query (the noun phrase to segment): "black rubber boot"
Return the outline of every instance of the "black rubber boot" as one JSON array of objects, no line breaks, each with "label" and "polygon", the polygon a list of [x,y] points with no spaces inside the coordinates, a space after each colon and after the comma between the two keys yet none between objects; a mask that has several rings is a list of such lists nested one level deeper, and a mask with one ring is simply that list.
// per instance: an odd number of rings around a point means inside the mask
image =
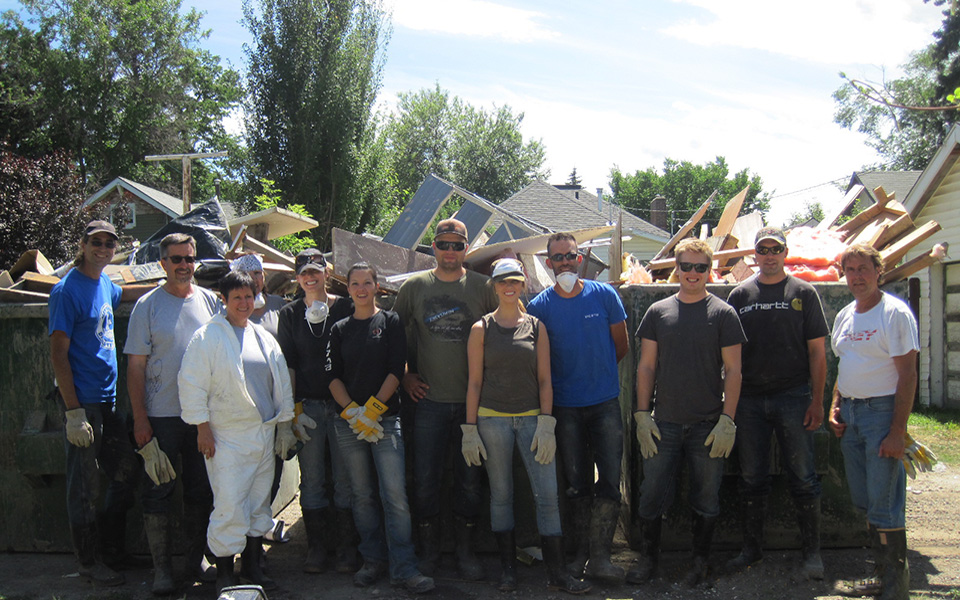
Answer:
[{"label": "black rubber boot", "polygon": [[626,575],[626,581],[635,584],[641,584],[647,582],[656,576],[659,559],[662,527],[662,518],[658,517],[651,520],[641,519],[642,535],[642,545],[641,554],[636,563]]},{"label": "black rubber boot", "polygon": [[691,566],[683,578],[682,583],[689,587],[695,587],[706,579],[708,571],[708,563],[712,543],[712,539],[717,517],[706,517],[694,512],[693,523],[693,558]]},{"label": "black rubber boot", "polygon": [[570,575],[563,563],[563,536],[541,536],[541,544],[544,562],[547,570],[548,578],[547,589],[562,591],[577,595],[589,592],[592,588],[591,584]]},{"label": "black rubber boot", "polygon": [[144,514],[143,519],[154,567],[154,579],[151,592],[155,595],[167,595],[173,593],[177,588],[174,581],[172,567],[170,529],[170,515],[165,513],[158,514]]},{"label": "black rubber boot", "polygon": [[152,568],[153,564],[152,558],[145,556],[138,556],[128,553],[126,549],[127,515],[127,510],[115,506],[114,510],[102,513],[98,517],[98,525],[101,561],[106,565],[115,570],[140,569]]},{"label": "black rubber boot", "polygon": [[517,586],[516,569],[517,560],[516,555],[515,530],[500,532],[495,532],[501,567],[501,576],[498,590],[502,592],[508,592],[516,590]]},{"label": "black rubber boot", "polygon": [[323,543],[323,534],[324,530],[322,509],[304,509],[302,513],[307,539],[307,550],[303,568],[304,573],[318,574],[326,572],[330,566],[326,549]]},{"label": "black rubber boot", "polygon": [[216,568],[208,563],[205,554],[207,547],[207,531],[212,506],[205,504],[191,504],[185,503],[183,510],[183,532],[185,539],[185,547],[184,556],[186,577],[191,580],[206,583],[215,583],[217,574]]},{"label": "black rubber boot", "polygon": [[80,576],[95,584],[110,586],[116,586],[124,583],[124,577],[103,563],[98,556],[98,532],[95,524],[80,525],[71,525],[71,532],[79,564],[78,571]]},{"label": "black rubber boot", "polygon": [[218,596],[224,588],[239,585],[239,580],[235,572],[235,556],[231,555],[226,557],[216,557],[215,560],[217,573],[216,582],[216,587]]},{"label": "black rubber boot", "polygon": [[572,526],[572,536],[575,542],[576,546],[573,560],[567,564],[566,568],[571,575],[578,579],[583,577],[586,564],[589,558],[590,546],[590,527],[593,497],[570,499],[570,507]]},{"label": "black rubber boot", "polygon": [[271,591],[277,589],[277,584],[262,572],[260,559],[263,552],[262,543],[263,537],[253,537],[247,536],[246,541],[246,546],[241,555],[241,570],[240,577],[253,584],[261,586],[266,591]]},{"label": "black rubber boot", "polygon": [[476,519],[455,516],[456,528],[456,544],[455,548],[458,572],[463,579],[469,581],[476,581],[482,579],[484,575],[482,566],[474,552],[474,545],[478,524]]},{"label": "black rubber boot", "polygon": [[624,583],[624,570],[610,561],[613,538],[618,524],[620,508],[620,502],[604,498],[594,498],[591,516],[589,538],[589,559],[584,571],[584,577],[616,585]]},{"label": "black rubber boot", "polygon": [[824,576],[824,569],[820,551],[820,523],[821,515],[820,498],[800,500],[795,502],[802,544],[802,553],[803,559],[802,568],[805,578],[813,580],[822,580]]},{"label": "black rubber boot", "polygon": [[337,537],[336,558],[335,568],[338,573],[349,574],[355,573],[360,567],[358,558],[357,547],[359,539],[351,509],[336,507],[335,512]]},{"label": "black rubber boot", "polygon": [[422,574],[433,577],[436,574],[440,556],[440,521],[439,516],[435,516],[420,520],[417,524],[417,528],[419,547],[417,553],[419,560],[419,569]]},{"label": "black rubber boot", "polygon": [[907,557],[906,533],[904,529],[890,530],[878,530],[881,550],[881,587],[880,600],[909,600],[909,567]]},{"label": "black rubber boot", "polygon": [[730,572],[737,572],[760,562],[763,557],[762,549],[763,545],[763,530],[767,506],[767,496],[741,498],[741,523],[743,542],[740,554],[726,563],[726,570]]}]

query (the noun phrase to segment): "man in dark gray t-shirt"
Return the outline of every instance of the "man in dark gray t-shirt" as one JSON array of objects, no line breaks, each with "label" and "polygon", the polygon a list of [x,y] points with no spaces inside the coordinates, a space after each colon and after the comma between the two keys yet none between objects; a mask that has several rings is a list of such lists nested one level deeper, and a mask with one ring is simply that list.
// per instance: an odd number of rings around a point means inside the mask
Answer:
[{"label": "man in dark gray t-shirt", "polygon": [[[637,374],[637,435],[643,459],[643,471],[638,512],[643,525],[643,549],[639,561],[626,577],[630,583],[643,583],[654,575],[658,563],[662,515],[675,485],[682,461],[686,462],[690,477],[689,502],[693,512],[693,562],[683,582],[693,587],[705,578],[714,525],[719,514],[719,490],[723,472],[723,459],[729,455],[735,440],[736,427],[733,422],[740,390],[740,355],[745,336],[735,311],[726,303],[706,291],[712,264],[712,249],[699,239],[685,239],[676,247],[676,256],[680,286],[678,294],[653,304],[644,316],[637,332],[641,353]],[[651,401],[655,396],[655,404],[651,412]]]}]

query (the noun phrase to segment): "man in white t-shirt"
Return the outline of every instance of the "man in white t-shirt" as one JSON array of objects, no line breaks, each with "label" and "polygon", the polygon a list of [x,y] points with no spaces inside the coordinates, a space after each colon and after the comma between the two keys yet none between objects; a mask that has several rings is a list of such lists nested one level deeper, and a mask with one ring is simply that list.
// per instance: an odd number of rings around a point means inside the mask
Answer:
[{"label": "man in white t-shirt", "polygon": [[832,348],[840,360],[829,420],[834,433],[841,438],[847,480],[854,506],[866,514],[872,545],[876,554],[875,576],[848,586],[855,595],[875,595],[885,599],[909,599],[909,572],[906,555],[905,514],[905,472],[902,462],[907,421],[913,405],[917,380],[916,358],[919,347],[917,322],[909,307],[901,300],[878,289],[884,267],[879,252],[867,244],[855,244],[842,253],[841,262],[848,287],[856,299],[838,313],[833,327]]}]

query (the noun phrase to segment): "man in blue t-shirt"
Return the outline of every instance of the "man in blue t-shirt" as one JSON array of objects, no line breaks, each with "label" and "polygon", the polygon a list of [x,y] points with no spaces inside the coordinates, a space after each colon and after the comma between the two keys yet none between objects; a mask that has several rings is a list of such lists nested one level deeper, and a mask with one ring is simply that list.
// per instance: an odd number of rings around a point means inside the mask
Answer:
[{"label": "man in blue t-shirt", "polygon": [[[548,265],[554,272],[557,282],[552,288],[546,289],[530,302],[528,312],[542,321],[546,327],[550,343],[554,412],[560,461],[568,484],[567,495],[572,508],[577,554],[569,568],[573,574],[612,583],[622,583],[624,571],[610,562],[610,550],[620,510],[620,472],[623,447],[621,413],[619,402],[619,378],[617,364],[629,348],[624,308],[616,291],[606,284],[580,279],[578,273],[583,257],[579,254],[576,239],[568,233],[557,233],[548,238]],[[595,466],[599,477],[594,481]]]},{"label": "man in blue t-shirt", "polygon": [[114,309],[121,300],[122,290],[103,274],[103,268],[113,260],[118,237],[112,224],[96,219],[87,225],[73,269],[52,289],[49,301],[49,329],[52,363],[65,412],[67,509],[81,576],[104,585],[123,584],[123,577],[102,562],[97,550],[99,541],[96,506],[100,487],[99,467],[105,471],[110,482],[104,502],[103,531],[104,542],[113,541],[113,549],[121,553],[126,512],[132,504],[138,466],[123,417],[116,412],[117,359],[114,332]]}]

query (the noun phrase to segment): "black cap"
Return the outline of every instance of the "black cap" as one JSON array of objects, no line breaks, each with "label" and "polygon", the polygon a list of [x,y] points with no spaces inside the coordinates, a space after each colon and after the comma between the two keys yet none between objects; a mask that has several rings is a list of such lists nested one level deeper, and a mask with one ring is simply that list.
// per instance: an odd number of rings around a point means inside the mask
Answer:
[{"label": "black cap", "polygon": [[324,271],[327,265],[326,260],[322,253],[317,248],[308,248],[297,254],[295,260],[296,275],[300,275],[304,270],[313,269]]}]

